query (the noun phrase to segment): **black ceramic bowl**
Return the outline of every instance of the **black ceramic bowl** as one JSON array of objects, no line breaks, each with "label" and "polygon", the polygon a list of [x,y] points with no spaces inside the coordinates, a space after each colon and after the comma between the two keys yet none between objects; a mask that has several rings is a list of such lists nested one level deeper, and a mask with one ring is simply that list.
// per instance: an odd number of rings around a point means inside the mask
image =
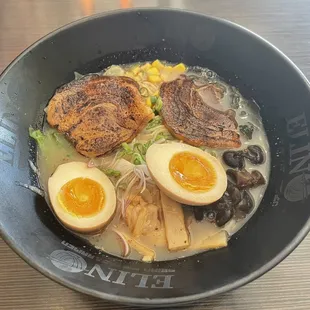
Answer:
[{"label": "black ceramic bowl", "polygon": [[[198,14],[175,10],[145,9],[122,11],[94,16],[61,28],[37,42],[23,53],[5,70],[0,79],[0,160],[0,228],[2,237],[26,261],[45,275],[75,290],[112,301],[143,305],[174,304],[192,301],[236,288],[258,277],[273,267],[292,251],[309,231],[310,155],[310,143],[308,123],[310,119],[310,89],[307,80],[291,61],[278,50],[263,39],[243,28],[232,23]],[[72,80],[74,70],[83,73],[96,72],[112,64],[158,59],[206,67],[215,71],[249,98],[254,98],[260,107],[271,149],[272,165],[270,183],[260,207],[248,223],[231,241],[227,248],[200,254],[180,260],[148,264],[140,262],[123,260],[101,253],[85,244],[59,225],[43,199],[30,191],[15,185],[16,181],[36,185],[37,181],[28,164],[28,158],[35,160],[35,148],[28,136],[28,126],[33,125],[42,126],[44,108],[57,87]]]}]

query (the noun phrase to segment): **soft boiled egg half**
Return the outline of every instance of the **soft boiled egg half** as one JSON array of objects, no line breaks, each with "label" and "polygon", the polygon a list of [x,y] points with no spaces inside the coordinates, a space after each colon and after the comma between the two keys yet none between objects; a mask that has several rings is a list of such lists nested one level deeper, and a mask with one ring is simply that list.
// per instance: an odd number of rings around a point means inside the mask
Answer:
[{"label": "soft boiled egg half", "polygon": [[210,204],[220,199],[226,190],[227,184],[227,178],[226,173],[219,160],[201,149],[182,143],[171,143],[167,144],[153,144],[148,150],[146,154],[146,161],[149,171],[158,187],[168,196],[172,199],[181,203],[196,206]]},{"label": "soft boiled egg half", "polygon": [[104,227],[112,218],[115,212],[116,206],[116,197],[114,187],[108,177],[101,171],[97,168],[89,168],[86,163],[80,162],[71,162],[58,166],[54,174],[48,179],[48,191],[52,207],[56,215],[63,224],[69,228],[77,232],[88,233],[98,231]]}]

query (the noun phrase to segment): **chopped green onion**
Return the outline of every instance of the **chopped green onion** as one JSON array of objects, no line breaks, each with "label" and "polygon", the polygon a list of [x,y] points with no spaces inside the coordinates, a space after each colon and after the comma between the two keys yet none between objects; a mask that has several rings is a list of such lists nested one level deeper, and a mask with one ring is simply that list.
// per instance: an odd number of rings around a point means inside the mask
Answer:
[{"label": "chopped green onion", "polygon": [[159,96],[156,102],[153,106],[153,111],[159,113],[161,111],[163,104],[163,103],[160,97]]},{"label": "chopped green onion", "polygon": [[126,155],[124,150],[118,152],[116,157],[118,158],[116,159],[119,159]]},{"label": "chopped green onion", "polygon": [[61,134],[57,132],[52,132],[51,135],[56,141],[57,144],[62,145],[66,142],[66,141],[65,137]]},{"label": "chopped green onion", "polygon": [[157,101],[158,97],[156,96],[151,96],[150,99],[152,104],[155,104]]},{"label": "chopped green onion", "polygon": [[173,138],[172,137],[169,132],[159,132],[161,133],[157,134],[154,140],[155,141],[157,141],[161,139],[167,139],[165,140],[169,139]]},{"label": "chopped green onion", "polygon": [[43,132],[39,130],[35,130],[31,127],[29,127],[29,136],[36,140],[37,144],[41,150],[46,149],[44,150],[45,152],[47,147],[48,149],[51,145],[50,143],[54,144],[55,140],[58,145],[63,145],[67,142],[64,136],[61,134],[52,129],[48,130],[44,133]]},{"label": "chopped green onion", "polygon": [[118,170],[110,169],[106,169],[102,171],[108,176],[113,177],[119,177],[121,176],[121,172]]},{"label": "chopped green onion", "polygon": [[117,157],[119,159],[127,155],[132,155],[133,153],[133,149],[127,144],[129,143],[122,143],[121,145],[123,149],[123,150],[118,152]]},{"label": "chopped green onion", "polygon": [[217,158],[217,153],[215,151],[211,150],[209,152],[210,155],[216,158]]},{"label": "chopped green onion", "polygon": [[144,145],[146,149],[145,154],[147,150],[153,143],[153,142],[154,141],[150,140],[148,142],[144,144]]},{"label": "chopped green onion", "polygon": [[147,88],[145,87],[141,87],[140,90],[140,94],[144,97],[148,97],[149,96],[149,92]]},{"label": "chopped green onion", "polygon": [[29,127],[29,133],[30,137],[31,137],[36,140],[36,141],[41,149],[41,146],[42,148],[45,140],[45,137],[43,133],[39,130],[35,130],[31,127]]},{"label": "chopped green onion", "polygon": [[[118,158],[120,158],[126,155],[131,155],[131,162],[136,165],[144,164],[145,162],[145,156],[149,147],[155,142],[161,139],[171,139],[171,136],[172,137],[168,131],[164,131],[166,132],[161,132],[156,135],[153,139],[143,144],[144,143],[136,143],[132,146],[126,143],[122,143],[123,150],[119,152]],[[158,116],[157,120],[162,120]]]},{"label": "chopped green onion", "polygon": [[139,165],[145,163],[145,162],[142,156],[140,156],[142,155],[138,153],[134,153],[132,158],[133,162],[135,165]]},{"label": "chopped green onion", "polygon": [[151,129],[157,126],[162,125],[162,120],[161,116],[155,116],[148,124],[146,128],[147,130],[150,129]]},{"label": "chopped green onion", "polygon": [[121,144],[125,152],[125,155],[129,155],[133,153],[133,151],[130,146],[126,143],[123,143]]},{"label": "chopped green onion", "polygon": [[254,129],[254,125],[252,123],[248,122],[246,122],[248,123],[244,125],[240,125],[239,127],[241,134],[242,134],[249,140],[251,140],[253,135]]},{"label": "chopped green onion", "polygon": [[136,143],[134,146],[134,150],[138,150],[136,151],[142,155],[145,155],[146,153],[146,149],[147,151],[145,144],[140,143]]}]

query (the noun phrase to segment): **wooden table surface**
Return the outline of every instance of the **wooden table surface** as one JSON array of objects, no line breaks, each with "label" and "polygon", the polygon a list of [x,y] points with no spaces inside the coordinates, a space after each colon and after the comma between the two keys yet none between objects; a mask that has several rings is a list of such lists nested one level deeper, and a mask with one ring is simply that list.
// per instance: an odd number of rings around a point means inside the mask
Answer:
[{"label": "wooden table surface", "polygon": [[[148,0],[8,0],[0,0],[0,72],[23,50],[29,45],[47,33],[69,22],[94,13],[120,8],[148,6],[175,7],[188,9],[225,18],[240,24],[263,36],[274,44],[290,57],[310,80],[310,0],[236,0],[232,1],[222,0]],[[296,250],[286,259],[266,275],[246,286],[235,291],[203,301],[197,301],[194,305],[175,308],[176,309],[212,309],[216,310],[233,309],[306,309],[310,309],[310,237],[308,236]],[[131,307],[116,305],[72,291],[48,279],[30,267],[21,259],[0,239],[0,309],[32,309],[66,310],[97,309],[135,309]]]}]

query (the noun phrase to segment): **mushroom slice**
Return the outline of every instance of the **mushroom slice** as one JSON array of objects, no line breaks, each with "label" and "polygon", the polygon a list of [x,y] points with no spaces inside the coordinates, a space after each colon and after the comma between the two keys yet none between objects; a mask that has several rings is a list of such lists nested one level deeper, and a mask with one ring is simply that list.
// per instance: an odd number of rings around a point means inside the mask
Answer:
[{"label": "mushroom slice", "polygon": [[226,172],[228,176],[230,176],[232,179],[236,184],[237,188],[241,189],[248,188],[257,187],[257,186],[265,184],[266,182],[263,176],[259,171],[255,170],[254,169],[251,173],[244,169],[240,171],[232,169],[228,169]]}]

